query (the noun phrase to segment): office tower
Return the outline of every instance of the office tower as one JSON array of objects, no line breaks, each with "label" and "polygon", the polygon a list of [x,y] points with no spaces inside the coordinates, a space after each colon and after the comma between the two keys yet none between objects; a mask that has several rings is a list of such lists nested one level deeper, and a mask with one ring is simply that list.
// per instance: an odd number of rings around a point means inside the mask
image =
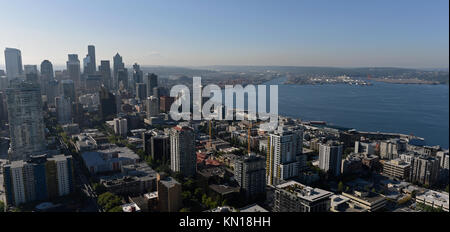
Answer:
[{"label": "office tower", "polygon": [[335,176],[339,176],[341,173],[341,168],[343,149],[343,145],[337,142],[333,141],[329,141],[329,142],[323,144],[319,144],[319,168],[330,174]]},{"label": "office tower", "polygon": [[303,131],[299,128],[295,128],[289,131],[285,126],[280,125],[277,130],[269,134],[268,140],[268,152],[266,160],[266,176],[267,184],[272,185],[276,185],[282,180],[286,180],[299,175],[299,166],[301,165],[298,161],[298,156],[302,156]]},{"label": "office tower", "polygon": [[153,73],[148,73],[147,76],[147,96],[152,96],[153,94],[153,89],[158,86],[158,80],[157,75],[156,75]]},{"label": "office tower", "polygon": [[295,181],[290,181],[276,186],[275,190],[274,199],[274,211],[277,212],[327,212],[330,208],[331,203],[330,199],[333,193],[324,190],[303,185]]},{"label": "office tower", "polygon": [[0,69],[0,76],[6,76],[6,74],[4,70]]},{"label": "office tower", "polygon": [[40,80],[41,88],[41,92],[47,96],[47,102],[48,100],[48,90],[49,82],[54,80],[54,75],[52,63],[48,60],[45,60],[41,62],[40,69],[41,76]]},{"label": "office tower", "polygon": [[74,176],[73,161],[71,156],[58,155],[50,158],[45,155],[41,155],[39,156],[34,156],[27,160],[13,161],[3,166],[5,195],[6,203],[9,206],[17,206],[23,203],[35,201],[42,201],[56,197],[70,194],[74,189]]},{"label": "office tower", "polygon": [[182,206],[182,202],[181,191],[182,191],[181,184],[174,179],[175,178],[170,177],[163,173],[157,173],[157,181],[158,203],[158,210],[161,212],[178,212]]},{"label": "office tower", "polygon": [[178,172],[185,176],[194,176],[196,172],[196,165],[195,142],[195,135],[193,129],[183,124],[179,124],[170,130],[170,142],[171,150],[170,148],[171,156],[171,171]]},{"label": "office tower", "polygon": [[402,140],[398,139],[391,139],[389,140],[380,142],[380,157],[383,159],[389,159],[387,160],[399,158],[398,157],[401,152],[406,150],[406,142]]},{"label": "office tower", "polygon": [[117,83],[118,89],[123,90],[128,90],[128,81],[129,83],[128,76],[128,70],[125,68],[121,69],[120,68],[117,72]]},{"label": "office tower", "polygon": [[72,103],[69,97],[67,97],[63,95],[63,96],[56,97],[55,100],[56,108],[57,120],[59,124],[68,124],[72,122]]},{"label": "office tower", "polygon": [[408,180],[410,175],[410,164],[399,158],[391,160],[384,162],[383,167],[383,174],[390,177],[403,180]]},{"label": "office tower", "polygon": [[152,96],[147,98],[146,103],[147,118],[155,117],[159,115],[159,103],[157,98]]},{"label": "office tower", "polygon": [[158,87],[154,87],[152,93],[154,94],[152,96],[157,98],[159,102],[160,92],[160,88]]},{"label": "office tower", "polygon": [[24,71],[25,75],[30,74],[36,74],[37,76],[38,72],[37,65],[24,65]]},{"label": "office tower", "polygon": [[234,177],[237,181],[242,191],[248,199],[263,195],[265,194],[266,180],[265,159],[262,158],[255,155],[250,155],[248,156],[240,157],[235,160],[234,169]]},{"label": "office tower", "polygon": [[11,48],[5,48],[4,52],[5,56],[5,60],[6,74],[9,81],[15,78],[21,78],[23,74],[21,52],[19,49]]},{"label": "office tower", "polygon": [[113,120],[114,124],[114,130],[115,134],[122,136],[126,136],[128,132],[128,130],[127,119],[123,118],[116,118]]},{"label": "office tower", "polygon": [[143,73],[140,67],[136,62],[133,66],[133,76],[132,85],[134,93],[137,93],[137,84],[139,83],[143,83]]},{"label": "office tower", "polygon": [[98,74],[88,74],[85,80],[85,87],[84,89],[86,93],[94,93],[98,91],[102,85],[103,81],[102,75]]},{"label": "office tower", "polygon": [[8,121],[7,110],[5,99],[6,97],[4,93],[5,92],[0,92],[0,126],[3,126],[3,122],[7,122]]},{"label": "office tower", "polygon": [[19,81],[15,82],[13,81],[10,88],[6,89],[9,125],[11,142],[10,142],[9,159],[13,161],[27,159],[30,155],[46,150],[46,144],[42,111],[42,103],[40,89],[37,84]]},{"label": "office tower", "polygon": [[52,79],[54,80],[49,81],[47,87],[47,104],[51,106],[55,106],[55,99],[59,94],[60,84],[56,79]]},{"label": "office tower", "polygon": [[112,86],[113,88],[117,89],[119,88],[118,83],[119,83],[117,75],[119,70],[125,68],[123,61],[122,62],[122,57],[121,57],[118,52],[113,58],[113,79],[114,86]]},{"label": "office tower", "polygon": [[160,133],[156,133],[155,135],[151,137],[151,157],[155,160],[161,161],[161,163],[166,163],[169,161],[170,157],[170,138],[166,134]]},{"label": "office tower", "polygon": [[110,65],[110,61],[108,60],[101,60],[101,63],[99,67],[99,71],[102,77],[103,83],[103,85],[109,90],[113,89],[112,88],[111,71]]},{"label": "office tower", "polygon": [[76,98],[75,85],[73,81],[74,80],[63,80],[59,82],[60,88],[60,95],[70,98],[71,103],[72,102],[76,102],[77,100]]},{"label": "office tower", "polygon": [[95,46],[93,45],[89,45],[88,48],[88,52],[87,56],[88,58],[87,63],[85,67],[86,68],[84,71],[85,74],[95,74],[96,70],[96,61],[95,50]]},{"label": "office tower", "polygon": [[76,54],[69,54],[68,57],[68,61],[66,62],[66,66],[69,79],[73,81],[75,88],[77,89],[81,88],[81,79],[80,62],[78,59],[78,55]]},{"label": "office tower", "polygon": [[409,180],[413,183],[417,183],[430,186],[434,185],[438,179],[439,175],[439,160],[434,157],[423,155],[417,157],[413,157],[411,161],[411,171]]},{"label": "office tower", "polygon": [[142,101],[145,101],[143,100],[147,99],[147,91],[146,84],[144,83],[136,83],[136,98]]},{"label": "office tower", "polygon": [[175,98],[174,97],[166,96],[161,96],[160,99],[160,111],[167,113],[170,112],[171,105],[172,105],[175,100]]},{"label": "office tower", "polygon": [[113,93],[109,92],[105,87],[102,87],[99,92],[100,106],[100,112],[102,116],[103,119],[109,118],[114,116],[117,112],[117,108],[116,97]]}]

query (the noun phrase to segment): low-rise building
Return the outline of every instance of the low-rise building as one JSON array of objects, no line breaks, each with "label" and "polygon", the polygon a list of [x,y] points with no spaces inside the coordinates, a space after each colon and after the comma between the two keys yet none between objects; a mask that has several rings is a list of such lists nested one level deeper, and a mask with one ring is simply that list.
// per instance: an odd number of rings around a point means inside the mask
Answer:
[{"label": "low-rise building", "polygon": [[407,163],[399,158],[384,162],[383,167],[383,174],[392,178],[395,178],[403,180],[407,180],[409,179],[410,171],[410,164]]},{"label": "low-rise building", "polygon": [[358,191],[356,190],[350,193],[343,192],[342,195],[345,197],[349,198],[351,202],[365,209],[369,212],[379,211],[383,209],[385,206],[387,202],[386,198],[383,195],[371,192],[363,191]]},{"label": "low-rise building", "polygon": [[436,209],[441,209],[446,212],[449,212],[449,194],[444,192],[439,192],[431,190],[429,190],[420,195],[416,196],[416,203],[421,203],[432,207]]},{"label": "low-rise building", "polygon": [[275,200],[274,207],[274,212],[325,212],[329,210],[330,206],[330,198],[332,195],[332,193],[324,190],[303,185],[295,181],[290,181],[276,186],[274,200]]}]

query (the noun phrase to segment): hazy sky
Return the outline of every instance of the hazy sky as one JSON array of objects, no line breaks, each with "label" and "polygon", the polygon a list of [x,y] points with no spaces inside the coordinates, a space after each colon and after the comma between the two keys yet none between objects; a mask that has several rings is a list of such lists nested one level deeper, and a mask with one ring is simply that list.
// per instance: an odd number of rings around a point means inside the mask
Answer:
[{"label": "hazy sky", "polygon": [[135,62],[146,65],[246,65],[352,66],[443,67],[449,67],[449,0],[314,0],[281,0],[277,1],[253,0],[166,0],[148,1],[91,0],[87,1],[45,0],[0,0],[0,66],[4,66],[4,47],[13,47],[21,49],[24,64],[39,64],[43,59],[48,59],[58,66],[66,63],[68,53],[78,53],[80,60],[87,54],[87,45],[92,44],[96,46],[97,62],[101,59],[110,59],[117,51],[122,55],[127,66]]}]

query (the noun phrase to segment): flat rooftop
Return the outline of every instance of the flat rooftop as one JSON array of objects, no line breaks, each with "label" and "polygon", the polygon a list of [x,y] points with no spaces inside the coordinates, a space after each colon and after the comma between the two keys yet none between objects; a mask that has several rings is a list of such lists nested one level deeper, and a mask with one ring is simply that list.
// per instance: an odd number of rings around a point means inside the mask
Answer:
[{"label": "flat rooftop", "polygon": [[295,181],[290,181],[276,186],[277,189],[281,189],[289,192],[292,194],[294,194],[299,197],[309,201],[314,201],[321,198],[331,196],[332,194],[333,193],[317,188],[313,188],[299,183]]}]

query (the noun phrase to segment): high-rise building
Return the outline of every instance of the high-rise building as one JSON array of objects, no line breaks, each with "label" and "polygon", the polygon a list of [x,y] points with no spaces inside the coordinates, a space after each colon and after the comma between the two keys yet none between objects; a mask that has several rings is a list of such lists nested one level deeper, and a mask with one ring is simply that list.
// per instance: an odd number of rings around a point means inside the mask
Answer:
[{"label": "high-rise building", "polygon": [[163,173],[157,173],[157,181],[158,203],[158,210],[161,212],[178,212],[182,205],[181,188],[181,184],[174,179],[175,178],[170,177]]},{"label": "high-rise building", "polygon": [[46,145],[42,108],[42,100],[39,84],[19,81],[13,81],[10,87],[6,90],[10,135],[11,140],[10,143],[9,159],[13,161],[26,159],[31,155],[46,150]]},{"label": "high-rise building", "polygon": [[57,120],[59,124],[68,124],[72,122],[72,104],[70,98],[65,96],[60,96],[55,98]]},{"label": "high-rise building", "polygon": [[76,89],[81,88],[81,79],[80,62],[77,54],[69,54],[68,57],[68,61],[66,62],[66,66],[69,79],[73,81],[74,84]]},{"label": "high-rise building", "polygon": [[117,85],[118,89],[124,90],[128,90],[128,81],[129,83],[128,76],[128,70],[125,68],[121,69],[120,68],[117,72]]},{"label": "high-rise building", "polygon": [[48,60],[43,60],[45,61],[42,61],[40,66],[41,78],[40,77],[41,91],[42,93],[47,96],[47,101],[48,103],[48,98],[49,92],[48,94],[49,88],[49,82],[54,80],[54,76],[53,67],[52,63]]},{"label": "high-rise building", "polygon": [[266,180],[265,159],[261,157],[254,155],[247,156],[241,157],[235,160],[234,169],[234,177],[240,185],[242,191],[248,199],[261,195],[265,194]]},{"label": "high-rise building", "polygon": [[143,72],[140,68],[140,67],[136,62],[133,66],[133,73],[132,86],[134,93],[138,94],[137,93],[137,84],[139,83],[143,83]]},{"label": "high-rise building", "polygon": [[434,157],[424,155],[420,155],[422,156],[413,157],[411,161],[411,171],[409,180],[413,183],[418,183],[430,186],[433,186],[437,182],[439,175],[439,160]]},{"label": "high-rise building", "polygon": [[114,124],[114,130],[115,134],[122,136],[126,136],[128,132],[128,130],[127,119],[123,118],[116,118],[113,120]]},{"label": "high-rise building", "polygon": [[160,99],[160,111],[167,113],[170,112],[171,105],[172,105],[175,100],[175,98],[174,97],[166,96],[161,96]]},{"label": "high-rise building", "polygon": [[48,82],[46,96],[47,94],[47,104],[51,106],[55,106],[55,97],[59,95],[60,87],[60,86],[59,82],[55,79]]},{"label": "high-rise building", "polygon": [[37,76],[38,72],[37,65],[24,65],[24,71],[25,75],[30,74],[36,74]]},{"label": "high-rise building", "polygon": [[144,83],[136,83],[136,98],[142,101],[145,101],[143,100],[147,99],[147,91],[146,84]]},{"label": "high-rise building", "polygon": [[147,98],[146,103],[147,118],[155,117],[159,115],[159,99],[153,96]]},{"label": "high-rise building", "polygon": [[19,49],[11,48],[5,48],[4,52],[5,56],[5,59],[6,73],[8,80],[11,80],[15,78],[19,78],[22,77],[23,73],[22,60],[21,56],[21,52]]},{"label": "high-rise building", "polygon": [[93,45],[89,45],[88,48],[88,53],[86,58],[88,58],[86,61],[84,73],[87,74],[95,74],[96,70],[96,61],[95,50],[95,46]]},{"label": "high-rise building", "polygon": [[148,131],[144,133],[143,133],[142,137],[143,141],[143,147],[144,151],[147,155],[151,156],[153,160],[158,161],[162,163],[168,163],[168,162],[170,158],[170,140],[169,136],[164,133],[162,133],[158,131]]},{"label": "high-rise building", "polygon": [[286,180],[295,177],[299,175],[299,168],[302,164],[299,163],[298,156],[302,156],[303,132],[301,128],[293,128],[289,130],[281,124],[276,131],[270,133],[268,139],[268,148],[266,160],[266,176],[267,184],[272,185],[279,184],[281,180]]},{"label": "high-rise building", "polygon": [[116,96],[112,93],[108,91],[105,87],[102,87],[99,92],[100,106],[100,112],[102,116],[104,119],[108,117],[113,117],[117,112]]},{"label": "high-rise building", "polygon": [[119,88],[118,83],[119,83],[117,75],[119,70],[125,68],[125,66],[123,62],[122,57],[121,57],[118,52],[113,58],[113,80],[114,86],[111,86],[116,89],[118,89]]},{"label": "high-rise building", "polygon": [[147,96],[152,96],[153,94],[153,89],[158,86],[158,76],[153,73],[148,73],[147,76]]},{"label": "high-rise building", "polygon": [[4,183],[6,204],[9,206],[17,206],[23,203],[34,201],[42,201],[56,197],[70,194],[74,189],[74,176],[73,161],[71,156],[58,155],[51,157],[44,155],[39,156],[34,156],[27,160],[13,161],[3,166],[3,179]]},{"label": "high-rise building", "polygon": [[193,129],[183,124],[179,124],[170,130],[170,141],[171,163],[170,163],[172,171],[180,173],[185,176],[194,176],[196,172],[196,165],[195,142],[195,135]]},{"label": "high-rise building", "polygon": [[335,141],[327,141],[329,142],[323,144],[319,144],[319,168],[330,174],[334,176],[339,176],[341,173],[341,168],[343,149],[343,145]]},{"label": "high-rise building", "polygon": [[77,100],[76,98],[75,85],[73,80],[63,80],[59,82],[59,94],[71,99],[69,100],[72,102],[76,102]]},{"label": "high-rise building", "polygon": [[110,61],[108,60],[101,60],[101,63],[99,67],[99,71],[102,77],[103,83],[103,85],[109,90],[113,89],[112,88],[111,71],[110,65]]}]

